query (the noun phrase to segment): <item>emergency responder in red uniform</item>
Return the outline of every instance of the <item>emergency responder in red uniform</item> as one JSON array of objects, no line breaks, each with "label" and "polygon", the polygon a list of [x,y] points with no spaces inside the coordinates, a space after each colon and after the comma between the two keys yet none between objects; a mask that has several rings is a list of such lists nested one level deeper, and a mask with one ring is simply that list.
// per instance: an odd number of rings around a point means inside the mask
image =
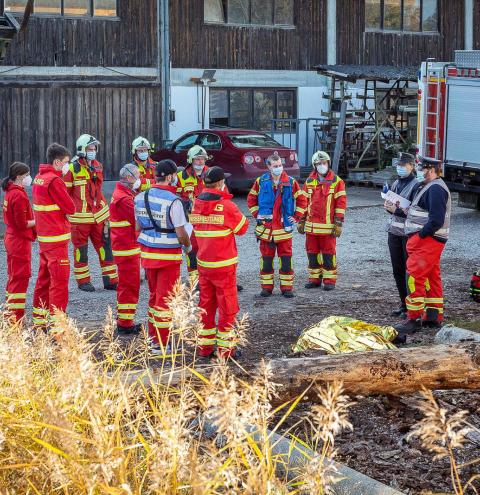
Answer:
[{"label": "emergency responder in red uniform", "polygon": [[4,241],[7,258],[7,271],[8,277],[6,289],[6,301],[5,308],[7,315],[16,321],[20,321],[24,317],[27,291],[31,274],[31,249],[32,241],[36,238],[35,223],[31,206],[25,188],[30,186],[32,182],[29,166],[20,162],[15,162],[10,166],[8,175],[2,182],[1,186],[5,194],[3,205],[3,216],[6,229]]},{"label": "emergency responder in red uniform", "polygon": [[64,177],[67,188],[76,206],[76,212],[69,217],[72,227],[72,241],[74,248],[74,275],[80,290],[92,293],[95,289],[91,282],[90,271],[88,261],[88,244],[89,238],[98,254],[101,269],[104,288],[108,290],[116,290],[118,281],[116,267],[113,260],[110,238],[110,231],[108,223],[109,213],[109,207],[102,191],[103,179],[103,166],[96,160],[97,148],[99,141],[91,135],[85,134],[79,137],[76,144],[77,148],[77,154]]},{"label": "emergency responder in red uniform", "polygon": [[341,235],[346,206],[346,194],[344,182],[330,168],[330,156],[322,151],[317,151],[312,158],[313,171],[307,179],[303,188],[308,197],[307,212],[303,221],[298,224],[299,233],[306,233],[306,248],[309,266],[309,282],[304,286],[308,289],[320,287],[323,279],[324,290],[334,290],[337,278],[336,239]]},{"label": "emergency responder in red uniform", "polygon": [[128,163],[119,172],[120,181],[116,185],[110,205],[110,220],[112,251],[117,268],[119,280],[117,290],[117,331],[121,334],[138,333],[141,328],[140,324],[134,325],[135,316],[139,297],[140,283],[140,247],[137,241],[138,234],[135,227],[134,198],[141,186],[140,172],[137,166]]},{"label": "emergency responder in red uniform", "polygon": [[70,271],[70,262],[68,256],[68,246],[71,235],[71,228],[67,216],[75,213],[75,205],[66,188],[62,175],[67,170],[70,160],[70,153],[66,148],[58,144],[54,143],[47,148],[47,164],[40,165],[38,174],[34,179],[32,191],[34,216],[40,252],[40,265],[33,298],[33,322],[35,327],[45,329],[53,318],[56,309],[65,312],[68,304],[68,286]]},{"label": "emergency responder in red uniform", "polygon": [[[225,191],[225,173],[220,167],[211,167],[204,177],[206,187],[195,201],[190,220],[193,225],[198,244],[198,261],[200,296],[199,306],[203,310],[202,317],[203,329],[199,336],[199,356],[210,357],[214,355],[215,344],[217,347],[217,356],[221,358],[237,357],[237,352],[233,326],[239,309],[237,293],[236,276],[238,258],[235,236],[246,234],[248,227],[248,220],[231,200],[233,196]],[[218,309],[218,324],[216,319]]]},{"label": "emergency responder in red uniform", "polygon": [[247,197],[247,204],[253,216],[257,221],[257,226],[255,232],[260,243],[261,261],[260,277],[262,290],[260,294],[263,298],[271,295],[274,287],[274,261],[276,253],[280,260],[279,276],[281,292],[286,297],[293,297],[293,287],[294,273],[292,263],[292,248],[293,226],[305,215],[307,199],[296,180],[284,173],[281,157],[276,153],[267,158],[267,163],[269,171],[255,181]]},{"label": "emergency responder in red uniform", "polygon": [[[201,193],[205,187],[204,179],[205,175],[209,168],[206,165],[206,161],[209,157],[205,149],[195,144],[187,153],[187,167],[182,171],[178,172],[177,194],[180,196],[185,206],[186,211],[190,213],[193,207],[194,201]],[[198,246],[194,233],[191,237],[192,248],[187,257],[187,267],[191,283],[195,284],[198,278],[197,261],[197,254]]]},{"label": "emergency responder in red uniform", "polygon": [[407,285],[409,293],[406,299],[408,318],[404,323],[395,326],[398,332],[395,343],[405,343],[407,335],[416,332],[423,326],[439,328],[443,319],[443,309],[444,303],[440,264],[440,259],[449,235],[451,208],[451,195],[445,183],[440,177],[442,169],[440,161],[431,159],[423,158],[417,168],[417,180],[422,184],[409,207],[405,224],[405,231],[409,238],[407,244],[408,259],[407,264]]},{"label": "emergency responder in red uniform", "polygon": [[155,184],[155,171],[156,163],[150,156],[151,144],[146,138],[139,136],[133,140],[131,150],[133,159],[132,163],[139,169],[141,184],[140,191],[145,191]]},{"label": "emergency responder in red uniform", "polygon": [[168,297],[180,276],[180,267],[182,260],[182,245],[187,251],[190,247],[190,240],[186,229],[187,221],[182,203],[176,193],[176,187],[172,185],[175,181],[177,170],[175,163],[170,160],[161,160],[156,167],[156,184],[146,191],[139,194],[135,197],[135,216],[140,232],[138,239],[141,250],[141,263],[146,273],[150,293],[148,321],[149,334],[152,341],[151,348],[152,354],[169,353],[168,342],[172,316],[167,303]]}]

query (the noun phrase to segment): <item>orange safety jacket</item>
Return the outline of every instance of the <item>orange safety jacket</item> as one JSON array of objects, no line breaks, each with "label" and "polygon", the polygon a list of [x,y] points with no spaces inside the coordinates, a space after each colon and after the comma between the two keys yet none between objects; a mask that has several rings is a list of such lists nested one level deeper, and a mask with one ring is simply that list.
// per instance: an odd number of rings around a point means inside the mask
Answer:
[{"label": "orange safety jacket", "polygon": [[310,174],[305,183],[303,189],[306,194],[308,199],[307,206],[307,212],[305,218],[305,232],[308,233],[322,235],[331,235],[334,226],[335,218],[342,222],[345,214],[347,201],[344,181],[331,170],[329,170],[326,176],[322,178],[315,170]]},{"label": "orange safety jacket", "polygon": [[[282,195],[279,193],[275,200],[271,220],[263,222],[256,227],[255,231],[257,238],[267,241],[279,242],[293,238],[293,231],[285,231],[282,219]],[[292,179],[292,194],[295,204],[294,218],[298,221],[305,215],[307,203],[307,198],[296,180]],[[247,205],[254,218],[257,218],[259,207],[259,196],[261,185],[261,177],[258,177],[254,183],[247,197]],[[290,184],[290,177],[284,171],[280,177],[279,184],[273,187],[275,194],[282,184]]]},{"label": "orange safety jacket", "polygon": [[199,268],[216,269],[238,264],[238,253],[235,239],[235,235],[242,235],[246,233],[248,228],[248,220],[232,200],[233,196],[227,192],[214,189],[206,188],[195,201],[190,218],[198,244],[197,261]]},{"label": "orange safety jacket", "polygon": [[131,257],[140,255],[140,247],[137,241],[138,233],[135,229],[135,224],[134,201],[135,193],[125,185],[120,182],[118,182],[113,193],[110,208],[110,214],[111,242],[113,254],[117,262]]},{"label": "orange safety jacket", "polygon": [[75,213],[75,205],[66,188],[66,186],[61,177],[62,175],[61,171],[56,171],[52,165],[46,164],[42,164],[39,169],[39,173],[35,178],[33,182],[32,194],[33,198],[33,207],[37,233],[37,239],[39,243],[40,250],[45,251],[59,247],[63,244],[68,244],[71,234],[70,222],[68,220],[67,215],[71,215]]},{"label": "orange safety jacket", "polygon": [[69,170],[64,177],[64,181],[76,207],[75,213],[68,218],[72,224],[100,224],[109,218],[109,209],[107,201],[103,195],[102,188],[104,178],[103,173],[103,167],[98,161],[94,160],[89,165],[86,159],[82,157],[77,159],[70,164]]},{"label": "orange safety jacket", "polygon": [[149,157],[146,162],[142,162],[138,160],[134,157],[132,164],[138,167],[140,174],[141,186],[139,191],[145,191],[149,189],[156,184],[155,179],[156,162]]},{"label": "orange safety jacket", "polygon": [[10,181],[7,186],[3,206],[3,216],[6,227],[6,234],[14,236],[18,238],[27,239],[33,241],[36,237],[36,230],[27,226],[29,221],[34,219],[33,213],[28,196],[23,186],[17,185]]}]

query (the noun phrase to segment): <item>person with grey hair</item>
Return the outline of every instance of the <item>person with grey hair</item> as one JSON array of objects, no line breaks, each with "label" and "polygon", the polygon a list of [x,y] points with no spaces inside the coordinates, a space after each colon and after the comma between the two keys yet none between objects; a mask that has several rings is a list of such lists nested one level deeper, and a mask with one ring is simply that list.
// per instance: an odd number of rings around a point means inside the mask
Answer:
[{"label": "person with grey hair", "polygon": [[119,172],[120,179],[115,188],[110,206],[110,216],[111,238],[114,259],[117,266],[119,281],[117,291],[117,330],[119,334],[127,334],[138,333],[142,325],[134,323],[139,296],[140,282],[140,248],[137,242],[138,234],[135,229],[134,198],[141,186],[140,171],[134,164],[126,164]]}]

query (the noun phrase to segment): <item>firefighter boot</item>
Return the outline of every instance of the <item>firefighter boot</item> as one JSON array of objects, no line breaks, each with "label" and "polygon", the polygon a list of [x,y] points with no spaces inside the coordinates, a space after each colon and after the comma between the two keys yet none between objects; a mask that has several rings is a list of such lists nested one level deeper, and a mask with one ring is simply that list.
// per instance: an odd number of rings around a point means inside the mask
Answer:
[{"label": "firefighter boot", "polygon": [[283,297],[288,298],[293,298],[294,296],[294,295],[293,291],[289,290],[286,290],[282,292]]},{"label": "firefighter boot", "polygon": [[119,283],[111,283],[110,278],[109,276],[102,276],[103,283],[105,291],[106,290],[117,290],[118,284]]},{"label": "firefighter boot", "polygon": [[311,281],[305,284],[305,288],[308,289],[320,288],[321,286],[321,282],[319,283],[311,282]]},{"label": "firefighter boot", "polygon": [[79,290],[81,290],[87,292],[93,292],[95,291],[95,287],[93,286],[91,282],[86,282],[88,283],[85,283],[78,285]]},{"label": "firefighter boot", "polygon": [[335,285],[334,284],[330,284],[324,283],[324,288],[323,286],[324,291],[331,291],[335,289]]},{"label": "firefighter boot", "polygon": [[394,327],[398,334],[396,338],[393,341],[394,344],[404,344],[406,341],[406,336],[417,332],[422,329],[422,324],[421,319],[408,319],[403,323],[395,325]]},{"label": "firefighter boot", "polygon": [[407,310],[405,307],[401,307],[397,309],[392,311],[390,314],[390,316],[397,317],[404,319],[406,318],[407,314]]},{"label": "firefighter boot", "polygon": [[265,289],[263,289],[261,290],[260,295],[262,297],[270,297],[272,294],[272,290],[263,288]]},{"label": "firefighter boot", "polygon": [[119,325],[117,325],[117,331],[119,335],[125,335],[136,334],[140,333],[142,329],[142,325],[140,324],[136,324],[130,327],[126,327]]}]

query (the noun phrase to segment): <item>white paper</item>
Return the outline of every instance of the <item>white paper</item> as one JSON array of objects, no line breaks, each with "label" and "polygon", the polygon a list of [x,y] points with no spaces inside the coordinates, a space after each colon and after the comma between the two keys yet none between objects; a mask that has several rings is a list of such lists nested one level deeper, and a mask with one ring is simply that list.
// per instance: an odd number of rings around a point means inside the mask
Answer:
[{"label": "white paper", "polygon": [[191,236],[193,232],[193,225],[190,223],[186,223],[184,227],[189,237],[191,237]]},{"label": "white paper", "polygon": [[385,200],[395,204],[399,203],[399,207],[405,209],[409,207],[411,203],[410,201],[403,197],[390,190],[386,193],[381,192],[381,197]]}]

